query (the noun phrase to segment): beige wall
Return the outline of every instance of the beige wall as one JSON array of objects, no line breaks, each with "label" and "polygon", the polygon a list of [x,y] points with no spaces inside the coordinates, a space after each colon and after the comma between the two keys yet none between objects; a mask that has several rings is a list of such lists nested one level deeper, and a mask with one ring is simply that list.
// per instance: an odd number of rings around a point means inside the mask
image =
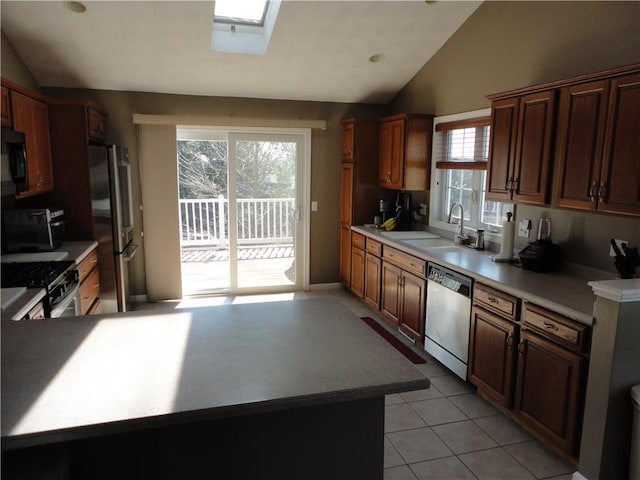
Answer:
[{"label": "beige wall", "polygon": [[40,87],[28,69],[17,54],[14,48],[3,32],[0,36],[1,46],[0,58],[1,64],[1,75],[5,78],[35,91],[40,91]]},{"label": "beige wall", "polygon": [[[640,2],[505,2],[492,1],[484,3],[401,91],[390,105],[393,112],[407,111],[445,115],[490,107],[490,102],[484,97],[489,94],[633,63],[640,62]],[[535,226],[542,215],[552,218],[552,240],[562,245],[565,260],[600,269],[615,272],[612,260],[608,255],[609,240],[613,237],[629,241],[633,245],[640,245],[640,221],[617,216],[578,213],[547,208],[517,206],[516,219],[530,219]],[[536,238],[534,232],[529,240],[516,238],[516,248],[521,248]]]},{"label": "beige wall", "polygon": [[[146,93],[46,88],[44,92],[50,96],[82,98],[92,100],[105,107],[109,115],[107,135],[109,141],[128,146],[130,150],[130,157],[134,170],[138,170],[138,140],[136,127],[132,123],[133,113],[165,115],[191,115],[200,116],[301,119],[313,120],[318,119],[327,121],[327,130],[312,130],[311,169],[311,198],[318,202],[318,212],[311,212],[310,267],[310,284],[338,282],[339,239],[339,195],[341,130],[340,121],[343,117],[352,115],[376,118],[381,115],[382,106],[235,98],[207,97]],[[144,255],[135,255],[131,281],[133,295],[146,293]],[[140,201],[139,177],[135,177],[134,201]],[[135,233],[137,243],[141,243],[139,226]],[[150,205],[145,205],[145,209],[154,208]]]}]

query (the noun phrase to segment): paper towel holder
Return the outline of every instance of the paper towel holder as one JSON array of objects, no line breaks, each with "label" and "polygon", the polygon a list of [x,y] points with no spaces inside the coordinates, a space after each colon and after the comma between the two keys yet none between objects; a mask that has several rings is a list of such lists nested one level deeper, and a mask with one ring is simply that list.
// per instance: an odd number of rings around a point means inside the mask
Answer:
[{"label": "paper towel holder", "polygon": [[503,230],[501,248],[500,252],[498,254],[491,257],[492,261],[497,262],[510,262],[513,258],[513,236],[515,232],[515,222],[510,221],[513,216],[512,212],[506,212],[507,220],[503,224]]}]

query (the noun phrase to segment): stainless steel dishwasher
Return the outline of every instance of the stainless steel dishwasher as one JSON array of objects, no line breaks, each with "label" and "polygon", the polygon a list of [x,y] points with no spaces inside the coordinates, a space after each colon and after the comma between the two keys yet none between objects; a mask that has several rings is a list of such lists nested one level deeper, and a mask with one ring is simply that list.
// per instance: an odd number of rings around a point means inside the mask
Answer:
[{"label": "stainless steel dishwasher", "polygon": [[467,377],[468,348],[471,310],[471,299],[473,280],[467,277],[442,266],[429,262],[428,267],[428,273],[425,330],[425,350],[442,363],[465,381]]}]

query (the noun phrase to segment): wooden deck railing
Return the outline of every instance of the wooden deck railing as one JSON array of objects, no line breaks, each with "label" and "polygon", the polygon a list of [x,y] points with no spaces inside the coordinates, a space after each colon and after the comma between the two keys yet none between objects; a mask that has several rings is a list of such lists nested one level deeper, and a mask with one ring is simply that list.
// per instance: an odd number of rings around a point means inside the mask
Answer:
[{"label": "wooden deck railing", "polygon": [[[265,199],[237,199],[237,228],[239,245],[282,244],[293,244],[295,199],[291,198],[269,198]],[[180,199],[181,245],[186,246],[227,246],[229,237],[228,233],[229,215],[228,201],[225,197],[215,199]]]}]

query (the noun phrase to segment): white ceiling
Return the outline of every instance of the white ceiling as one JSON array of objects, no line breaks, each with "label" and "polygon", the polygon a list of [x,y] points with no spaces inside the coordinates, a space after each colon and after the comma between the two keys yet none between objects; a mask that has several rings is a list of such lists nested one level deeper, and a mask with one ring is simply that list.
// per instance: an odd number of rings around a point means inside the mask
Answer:
[{"label": "white ceiling", "polygon": [[[445,1],[331,1],[283,0],[268,50],[265,56],[238,55],[213,52],[210,47],[213,10],[213,1],[84,1],[88,11],[80,14],[71,12],[62,1],[3,1],[1,5],[2,30],[41,86],[82,88],[220,96],[346,102],[388,103],[477,8],[481,2]],[[385,59],[379,63],[369,63],[369,56],[384,53]]]}]

